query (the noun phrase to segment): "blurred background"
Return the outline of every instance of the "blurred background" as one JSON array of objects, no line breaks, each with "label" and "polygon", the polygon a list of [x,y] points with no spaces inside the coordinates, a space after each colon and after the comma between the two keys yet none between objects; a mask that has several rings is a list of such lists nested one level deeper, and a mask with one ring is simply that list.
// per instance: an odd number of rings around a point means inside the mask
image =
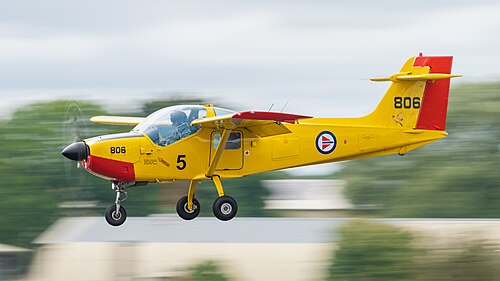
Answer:
[{"label": "blurred background", "polygon": [[[0,280],[408,280],[500,280],[500,113],[500,41],[495,35],[500,28],[500,5],[495,1],[423,1],[406,3],[389,1],[252,1],[247,3],[230,1],[78,1],[4,1],[0,3],[0,171]],[[187,191],[187,181],[169,185],[150,185],[131,190],[126,205],[130,217],[123,227],[111,228],[102,217],[104,210],[115,198],[108,182],[93,177],[59,154],[67,144],[87,137],[130,130],[127,126],[103,126],[87,122],[91,116],[111,114],[145,116],[168,105],[211,103],[236,110],[279,110],[318,117],[353,117],[368,114],[382,97],[389,84],[369,82],[367,78],[396,73],[407,58],[422,52],[426,55],[454,55],[453,72],[465,75],[452,81],[446,139],[401,156],[389,156],[286,170],[224,181],[227,193],[239,200],[238,218],[226,223],[212,218],[210,207],[202,208],[201,218],[187,222],[177,217],[174,204]],[[198,192],[202,206],[210,206],[217,195],[211,183],[203,183]]]}]

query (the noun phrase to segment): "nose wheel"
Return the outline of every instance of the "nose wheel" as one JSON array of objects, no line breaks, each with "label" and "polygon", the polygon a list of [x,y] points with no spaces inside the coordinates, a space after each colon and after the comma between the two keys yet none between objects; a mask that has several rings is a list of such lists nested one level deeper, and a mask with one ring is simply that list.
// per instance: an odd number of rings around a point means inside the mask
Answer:
[{"label": "nose wheel", "polygon": [[122,225],[125,221],[127,216],[126,210],[121,206],[117,209],[116,205],[114,204],[108,207],[105,212],[105,218],[108,223],[109,224],[113,226],[118,226]]}]

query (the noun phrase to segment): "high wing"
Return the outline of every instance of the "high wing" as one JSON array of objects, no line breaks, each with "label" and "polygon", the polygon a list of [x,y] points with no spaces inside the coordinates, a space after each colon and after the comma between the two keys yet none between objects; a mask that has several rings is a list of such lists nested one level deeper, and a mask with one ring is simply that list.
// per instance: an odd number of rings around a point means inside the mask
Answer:
[{"label": "high wing", "polygon": [[198,125],[209,128],[218,128],[228,130],[233,130],[239,128],[245,128],[251,131],[261,137],[265,137],[289,133],[291,132],[287,127],[282,124],[282,122],[291,123],[295,123],[297,119],[313,118],[309,116],[277,112],[247,111],[239,112],[235,114],[230,114],[212,117],[196,119],[190,125]]},{"label": "high wing", "polygon": [[135,117],[115,116],[95,116],[90,119],[91,122],[101,124],[122,125],[136,125],[142,122],[142,121],[146,119],[142,117]]}]

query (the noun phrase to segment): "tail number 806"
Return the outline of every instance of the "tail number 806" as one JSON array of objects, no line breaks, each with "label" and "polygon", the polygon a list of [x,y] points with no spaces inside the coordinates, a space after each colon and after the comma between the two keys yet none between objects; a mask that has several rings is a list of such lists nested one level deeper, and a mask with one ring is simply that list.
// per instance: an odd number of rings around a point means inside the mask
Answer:
[{"label": "tail number 806", "polygon": [[403,108],[406,109],[419,109],[421,106],[421,101],[420,97],[412,97],[414,98],[408,97],[394,97],[394,108],[399,109]]}]

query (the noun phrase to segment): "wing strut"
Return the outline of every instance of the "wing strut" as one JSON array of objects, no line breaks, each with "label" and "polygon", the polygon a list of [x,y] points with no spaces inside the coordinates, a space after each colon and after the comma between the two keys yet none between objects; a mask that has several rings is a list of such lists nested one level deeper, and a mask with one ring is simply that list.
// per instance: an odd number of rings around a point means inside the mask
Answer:
[{"label": "wing strut", "polygon": [[207,177],[211,179],[214,174],[215,170],[221,157],[228,139],[232,129],[224,128],[221,138],[214,155],[210,162],[209,168],[206,174]]}]

